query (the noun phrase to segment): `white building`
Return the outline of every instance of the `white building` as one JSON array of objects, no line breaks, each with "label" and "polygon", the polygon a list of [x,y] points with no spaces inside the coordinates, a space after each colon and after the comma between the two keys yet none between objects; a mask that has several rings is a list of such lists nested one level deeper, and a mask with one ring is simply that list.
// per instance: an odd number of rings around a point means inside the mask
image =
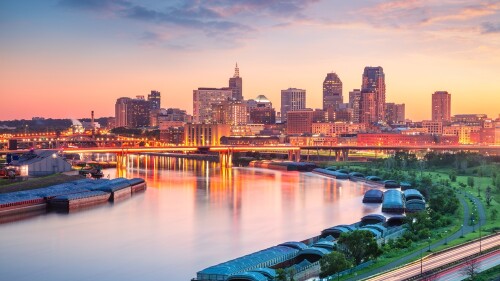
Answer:
[{"label": "white building", "polygon": [[20,171],[21,176],[44,176],[57,173],[71,171],[71,165],[63,158],[58,154],[56,150],[36,150],[23,154],[18,160],[12,161],[9,165],[17,167]]}]

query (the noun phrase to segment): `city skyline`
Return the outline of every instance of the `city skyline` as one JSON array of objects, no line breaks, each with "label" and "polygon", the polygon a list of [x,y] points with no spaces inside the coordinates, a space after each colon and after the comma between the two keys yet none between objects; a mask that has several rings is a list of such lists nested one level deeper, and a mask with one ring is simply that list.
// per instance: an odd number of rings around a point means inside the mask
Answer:
[{"label": "city skyline", "polygon": [[[386,77],[386,101],[405,103],[407,119],[431,120],[431,94],[437,91],[447,91],[453,95],[452,115],[463,113],[484,113],[493,118],[498,116],[500,86],[495,82],[500,72],[499,24],[500,4],[481,0],[473,5],[458,1],[403,1],[351,3],[319,1],[259,2],[254,3],[223,1],[205,4],[194,2],[163,4],[151,0],[142,4],[131,1],[66,1],[10,3],[0,3],[0,36],[5,39],[0,49],[3,65],[0,69],[0,94],[7,107],[0,112],[0,120],[28,118],[35,116],[58,118],[85,117],[94,109],[96,116],[112,116],[117,97],[146,95],[154,88],[162,93],[162,108],[174,107],[193,112],[191,91],[200,87],[219,87],[227,85],[227,79],[232,77],[234,65],[238,61],[246,100],[264,94],[278,109],[281,90],[294,87],[307,90],[307,107],[322,108],[322,83],[326,73],[334,71],[342,78],[344,95],[360,87],[363,68],[367,66],[382,66]],[[53,102],[70,96],[78,106],[72,107]],[[383,18],[377,21],[375,16],[383,14]]]}]

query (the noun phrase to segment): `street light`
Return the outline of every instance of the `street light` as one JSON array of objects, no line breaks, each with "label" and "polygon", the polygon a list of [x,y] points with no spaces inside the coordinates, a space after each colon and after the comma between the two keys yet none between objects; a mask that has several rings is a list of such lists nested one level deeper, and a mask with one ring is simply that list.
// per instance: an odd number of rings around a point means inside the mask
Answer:
[{"label": "street light", "polygon": [[448,239],[447,233],[448,231],[443,232],[445,233],[445,244],[443,245],[447,245],[448,244],[447,241],[447,237]]},{"label": "street light", "polygon": [[430,246],[431,242],[431,238],[429,236],[428,238],[428,243],[429,249],[428,247],[428,252],[431,252]]},{"label": "street light", "polygon": [[462,223],[461,227],[462,231],[461,238],[465,237],[464,236],[464,226]]}]

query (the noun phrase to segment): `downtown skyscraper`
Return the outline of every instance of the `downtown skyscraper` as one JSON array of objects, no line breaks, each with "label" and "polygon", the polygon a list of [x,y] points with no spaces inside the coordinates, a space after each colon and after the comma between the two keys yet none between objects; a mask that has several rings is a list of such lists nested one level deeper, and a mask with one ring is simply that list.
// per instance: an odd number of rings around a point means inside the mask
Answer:
[{"label": "downtown skyscraper", "polygon": [[447,122],[451,122],[451,95],[446,91],[436,91],[432,96],[432,121]]},{"label": "downtown skyscraper", "polygon": [[229,78],[229,87],[227,88],[231,89],[232,93],[232,98],[235,100],[239,101],[243,100],[242,89],[242,79],[239,75],[239,68],[237,63],[236,62],[235,71],[233,77]]},{"label": "downtown skyscraper", "polygon": [[[368,93],[373,93],[375,100],[374,108],[374,113],[369,115],[376,116],[374,122],[379,121],[385,121],[385,109],[386,99],[385,94],[386,90],[385,87],[385,75],[382,67],[378,66],[379,67],[365,67],[364,72],[362,78],[362,90],[361,88],[363,94]],[[366,99],[371,101],[371,97]],[[363,99],[364,94],[361,98]]]},{"label": "downtown skyscraper", "polygon": [[283,123],[287,120],[287,112],[297,110],[304,109],[306,106],[306,90],[302,89],[290,88],[285,90],[281,90],[281,119]]},{"label": "downtown skyscraper", "polygon": [[339,104],[343,103],[342,86],[342,82],[336,73],[331,72],[327,74],[323,83],[323,110],[327,110],[329,108],[337,109]]}]

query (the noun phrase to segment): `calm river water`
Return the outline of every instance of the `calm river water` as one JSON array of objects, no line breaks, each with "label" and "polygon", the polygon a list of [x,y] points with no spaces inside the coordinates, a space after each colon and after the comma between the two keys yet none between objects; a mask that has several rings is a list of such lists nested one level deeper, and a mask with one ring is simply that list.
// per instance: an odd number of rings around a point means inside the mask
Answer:
[{"label": "calm river water", "polygon": [[[126,173],[126,177],[145,177],[148,183],[147,191],[124,201],[68,214],[50,213],[0,225],[0,280],[7,280],[160,280],[187,281],[196,276],[196,272],[209,266],[287,241],[298,241],[318,235],[322,229],[340,224],[349,224],[357,221],[367,213],[380,213],[380,206],[361,204],[362,196],[369,187],[361,183],[334,180],[310,173],[286,172],[248,168],[221,169],[214,163],[192,160],[150,156],[134,156]],[[116,170],[110,169],[104,172],[114,178]]]}]

